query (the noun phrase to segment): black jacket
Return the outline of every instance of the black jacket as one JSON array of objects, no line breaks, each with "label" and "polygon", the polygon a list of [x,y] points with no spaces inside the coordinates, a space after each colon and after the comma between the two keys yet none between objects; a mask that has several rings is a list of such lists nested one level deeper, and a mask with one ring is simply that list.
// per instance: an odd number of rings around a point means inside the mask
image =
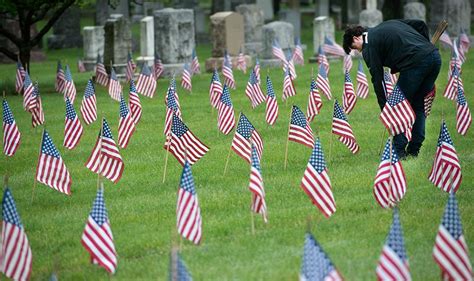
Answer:
[{"label": "black jacket", "polygon": [[363,35],[364,42],[362,51],[363,57],[370,71],[372,77],[372,81],[381,110],[384,107],[386,99],[383,87],[384,67],[389,67],[392,73],[402,72],[417,65],[422,59],[437,48],[429,40],[428,28],[424,22],[420,20],[388,20],[373,28],[369,28],[366,34]]}]

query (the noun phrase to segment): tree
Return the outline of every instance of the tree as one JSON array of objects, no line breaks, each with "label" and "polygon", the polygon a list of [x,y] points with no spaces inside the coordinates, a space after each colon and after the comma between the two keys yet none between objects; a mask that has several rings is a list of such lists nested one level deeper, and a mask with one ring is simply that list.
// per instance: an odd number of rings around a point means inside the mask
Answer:
[{"label": "tree", "polygon": [[[64,12],[68,8],[80,0],[3,0],[0,6],[0,15],[3,19],[7,19],[17,21],[20,29],[20,36],[5,27],[5,21],[0,21],[0,36],[3,36],[13,43],[18,49],[18,54],[0,45],[0,52],[15,61],[19,58],[23,65],[27,67],[29,73],[30,53],[33,47],[37,46],[45,35]],[[46,23],[36,35],[31,34],[31,27],[42,20],[46,20]]]}]

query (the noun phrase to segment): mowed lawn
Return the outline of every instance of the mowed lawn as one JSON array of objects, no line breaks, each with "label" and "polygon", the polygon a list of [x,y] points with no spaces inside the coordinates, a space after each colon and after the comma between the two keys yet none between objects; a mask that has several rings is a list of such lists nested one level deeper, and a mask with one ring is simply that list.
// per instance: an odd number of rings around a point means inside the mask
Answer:
[{"label": "mowed lawn", "polygon": [[[253,110],[244,92],[249,76],[234,70],[238,88],[230,92],[237,118],[240,111],[246,115],[261,134],[264,142],[263,158],[261,163],[268,209],[269,222],[265,225],[259,215],[255,217],[255,235],[251,233],[250,193],[248,189],[250,166],[231,151],[227,174],[222,175],[234,133],[223,135],[217,131],[217,111],[210,108],[208,91],[211,73],[194,76],[192,94],[178,86],[183,119],[194,134],[210,147],[210,151],[192,167],[203,220],[203,238],[200,246],[179,239],[175,231],[177,190],[182,168],[173,156],[169,157],[165,183],[162,183],[165,159],[163,127],[165,114],[164,98],[169,80],[160,78],[154,99],[141,96],[143,115],[127,149],[120,150],[125,163],[123,177],[116,185],[104,179],[106,204],[118,255],[118,269],[112,280],[166,280],[168,276],[169,255],[172,244],[181,245],[182,257],[195,280],[297,280],[301,266],[304,238],[308,226],[344,277],[349,280],[370,280],[375,278],[375,268],[392,221],[392,211],[380,208],[371,193],[380,155],[383,127],[378,118],[380,111],[372,88],[367,100],[359,100],[349,119],[361,150],[355,156],[331,134],[333,102],[323,98],[324,104],[321,113],[311,125],[316,135],[320,137],[327,163],[337,207],[336,213],[327,220],[313,204],[299,186],[312,149],[296,143],[288,144],[288,168],[283,170],[291,105],[298,105],[305,113],[312,69],[317,73],[316,64],[297,65],[296,96],[289,99],[287,104],[281,101],[283,74],[280,68],[262,69],[262,81],[269,73],[278,97],[280,114],[275,126],[269,127],[265,121],[265,104]],[[22,97],[12,94],[15,72],[15,64],[0,65],[1,89],[7,88],[7,98],[23,137],[15,157],[0,157],[0,175],[10,174],[9,183],[33,252],[32,280],[45,280],[55,271],[60,280],[106,280],[110,278],[104,269],[89,263],[89,255],[79,242],[97,190],[97,175],[88,170],[84,165],[94,146],[99,131],[100,121],[86,127],[78,148],[69,151],[62,146],[64,125],[65,105],[62,96],[54,91],[55,72],[57,58],[71,64],[77,93],[75,108],[78,113],[85,86],[92,73],[77,73],[76,64],[78,49],[48,51],[48,61],[31,64],[31,78],[39,81],[45,114],[46,127],[73,177],[72,195],[68,197],[41,184],[33,188],[43,125],[33,130],[30,115],[22,109]],[[474,164],[473,127],[465,137],[456,133],[455,104],[442,96],[447,80],[449,53],[444,50],[442,69],[437,81],[437,97],[426,125],[426,140],[418,158],[403,161],[408,187],[407,194],[399,205],[406,248],[413,280],[431,280],[439,278],[440,272],[432,257],[434,241],[448,197],[427,179],[433,162],[441,121],[444,116],[461,162],[463,180],[457,195],[466,240],[472,251],[474,243],[474,190]],[[117,141],[119,103],[112,100],[104,87],[96,86],[99,116],[107,119]],[[331,61],[330,79],[333,96],[341,101],[343,78],[341,61]],[[463,81],[467,102],[474,105],[473,64],[469,57],[463,68]],[[202,46],[197,50],[202,67],[210,53],[210,46]],[[350,75],[355,85],[357,60]],[[304,55],[307,60],[311,54],[313,46],[309,45]],[[128,85],[124,85],[124,94],[128,99]]]}]

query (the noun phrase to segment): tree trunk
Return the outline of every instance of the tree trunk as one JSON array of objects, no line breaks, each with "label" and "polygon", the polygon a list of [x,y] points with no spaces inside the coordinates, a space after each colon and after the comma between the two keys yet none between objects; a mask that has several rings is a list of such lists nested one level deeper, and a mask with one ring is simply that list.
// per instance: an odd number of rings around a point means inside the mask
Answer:
[{"label": "tree trunk", "polygon": [[27,45],[25,46],[23,45],[24,43],[22,41],[22,45],[24,46],[20,46],[19,49],[19,54],[20,60],[25,69],[29,74],[30,72],[30,68],[31,48],[28,43],[24,44]]}]

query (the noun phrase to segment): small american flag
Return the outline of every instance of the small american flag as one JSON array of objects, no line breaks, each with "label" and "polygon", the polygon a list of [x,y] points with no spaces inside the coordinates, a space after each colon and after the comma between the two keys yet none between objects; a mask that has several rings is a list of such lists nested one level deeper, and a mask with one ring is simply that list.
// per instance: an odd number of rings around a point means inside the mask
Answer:
[{"label": "small american flag", "polygon": [[260,160],[263,152],[263,142],[261,136],[245,115],[241,112],[239,120],[236,131],[233,139],[231,147],[234,152],[249,163],[251,163],[252,144],[255,144]]},{"label": "small american flag", "polygon": [[459,60],[461,64],[465,62],[466,60],[465,51],[460,43],[458,39],[454,39],[453,44],[453,51],[456,56]]},{"label": "small american flag", "polygon": [[376,270],[378,280],[411,280],[408,259],[405,248],[402,228],[400,223],[399,212],[396,207],[393,212],[393,221],[379,260]]},{"label": "small american flag", "polygon": [[292,58],[295,64],[302,65],[304,65],[304,59],[303,50],[301,44],[300,38],[296,38],[295,41],[295,47]]},{"label": "small american flag", "polygon": [[345,114],[349,115],[351,113],[355,106],[357,101],[357,97],[355,93],[354,88],[349,73],[346,69],[345,76],[344,89],[342,98],[343,102],[343,107]]},{"label": "small american flag", "polygon": [[382,208],[387,208],[395,206],[405,195],[407,186],[405,174],[402,166],[391,140],[389,139],[386,143],[384,151],[376,174],[373,193],[376,200]]},{"label": "small american flag", "polygon": [[293,78],[292,80],[291,75],[289,67],[287,67],[284,78],[283,83],[283,92],[282,99],[285,100],[291,96],[295,96],[296,95],[296,91],[293,82]]},{"label": "small american flag", "polygon": [[144,63],[142,67],[141,73],[140,73],[138,78],[136,87],[138,92],[139,93],[147,97],[153,98],[156,88],[157,84],[156,79],[154,75],[146,63]]},{"label": "small american flag", "polygon": [[230,97],[230,93],[227,85],[224,85],[223,91],[219,102],[217,106],[218,112],[217,122],[218,128],[222,133],[226,135],[230,133],[235,126],[235,117],[234,108]]},{"label": "small american flag", "polygon": [[193,281],[192,277],[188,271],[181,257],[177,251],[178,250],[173,250],[171,254],[170,261],[169,276],[168,280],[172,281],[176,280],[177,281]]},{"label": "small american flag", "polygon": [[55,90],[59,93],[63,93],[65,89],[65,74],[60,61],[58,61],[57,65],[57,69],[55,85]]},{"label": "small american flag", "polygon": [[70,65],[66,65],[65,74],[65,81],[64,98],[68,97],[70,99],[71,103],[74,103],[76,95],[76,88],[74,82],[72,78],[71,72],[69,66]]},{"label": "small american flag", "polygon": [[328,77],[327,74],[324,64],[320,64],[319,68],[319,72],[317,76],[317,80],[316,81],[318,85],[318,88],[324,93],[328,100],[331,100],[332,98],[331,90]]},{"label": "small american flag", "polygon": [[97,117],[97,106],[94,86],[92,81],[93,80],[89,79],[86,86],[84,93],[84,95],[80,109],[84,122],[88,125],[96,121]]},{"label": "small american flag", "polygon": [[252,198],[251,211],[258,214],[261,214],[266,224],[268,222],[267,217],[267,209],[265,199],[265,193],[261,171],[260,160],[258,156],[257,150],[253,144],[252,147],[251,170],[250,174],[249,189],[252,194]]},{"label": "small american flag", "polygon": [[170,133],[171,128],[173,119],[174,114],[175,115],[179,118],[181,118],[181,111],[178,103],[172,87],[171,86],[168,88],[168,92],[166,96],[166,111],[165,120],[164,131],[164,135],[168,137]]},{"label": "small american flag", "polygon": [[255,75],[258,83],[260,84],[261,80],[260,71],[260,65],[258,57],[257,56],[254,68]]},{"label": "small american flag", "polygon": [[459,159],[445,122],[443,120],[438,140],[436,153],[431,171],[429,175],[429,180],[436,186],[446,192],[451,193],[455,193],[461,184],[462,178],[461,168]]},{"label": "small american flag", "polygon": [[346,72],[350,72],[350,69],[351,71],[353,65],[352,56],[350,54],[346,54],[345,56],[344,54],[343,65],[343,71]]},{"label": "small american flag", "polygon": [[344,57],[346,54],[344,50],[341,46],[336,43],[331,39],[329,37],[325,36],[324,42],[322,46],[323,50],[326,54],[334,55],[335,56]]},{"label": "small american flag", "polygon": [[467,53],[470,47],[470,41],[469,37],[466,33],[466,31],[465,29],[461,29],[461,31],[459,34],[459,43],[465,53]]},{"label": "small american flag", "polygon": [[164,69],[164,66],[160,58],[160,57],[156,51],[155,52],[155,59],[153,68],[153,72],[154,74],[155,80],[159,79],[163,73]]},{"label": "small american flag", "polygon": [[440,226],[435,240],[435,244],[433,250],[433,258],[440,268],[441,270],[443,280],[472,280],[473,273],[471,263],[469,256],[468,247],[464,237],[462,224],[459,212],[457,200],[454,193],[450,193],[449,197]]},{"label": "small american flag", "polygon": [[116,75],[114,68],[112,66],[111,70],[110,79],[109,78],[108,88],[109,96],[113,99],[117,101],[120,101],[120,97],[122,93],[122,86]]},{"label": "small american flag", "polygon": [[286,59],[283,65],[283,72],[285,72],[287,68],[288,69],[289,69],[291,75],[291,79],[293,80],[297,78],[297,76],[294,62],[292,58],[291,52],[292,51],[288,50]]},{"label": "small american flag", "polygon": [[132,117],[133,120],[135,125],[140,121],[142,114],[142,108],[139,96],[135,86],[134,79],[130,80],[129,101],[129,105]]},{"label": "small american flag", "polygon": [[87,220],[84,231],[82,235],[81,242],[85,249],[90,253],[91,263],[96,264],[102,267],[108,272],[114,274],[117,266],[117,255],[114,244],[113,236],[107,211],[104,200],[104,189],[102,185],[98,190],[90,213]]},{"label": "small american flag", "polygon": [[214,69],[210,84],[209,95],[210,99],[210,103],[212,107],[216,108],[223,90],[222,85],[219,78],[219,73],[218,75],[217,69]]},{"label": "small american flag", "polygon": [[46,185],[60,192],[65,194],[70,195],[71,193],[70,189],[72,181],[69,173],[57,149],[53,143],[52,140],[46,130],[44,130],[43,133],[41,149],[37,166],[36,177],[37,181]]},{"label": "small american flag", "polygon": [[390,75],[389,71],[385,70],[384,73],[384,83],[386,92],[386,96],[388,99],[392,93],[394,89],[394,85],[392,81],[392,79]]},{"label": "small american flag", "polygon": [[407,140],[410,141],[411,139],[411,130],[413,125],[415,121],[415,114],[411,106],[405,97],[401,90],[397,85],[391,95],[388,97],[384,107],[380,115],[380,119],[384,125],[389,131],[391,135],[395,135],[405,133]]},{"label": "small american flag", "polygon": [[128,54],[126,68],[126,81],[129,81],[134,78],[134,74],[136,67],[136,65],[133,60],[131,53],[129,52]]},{"label": "small american flag", "polygon": [[279,110],[277,101],[273,86],[269,76],[267,74],[266,83],[267,90],[266,103],[266,107],[265,116],[266,122],[270,125],[274,125],[279,114]]},{"label": "small american flag", "polygon": [[86,72],[86,68],[84,64],[83,60],[82,60],[79,58],[77,62],[77,66],[78,70],[79,73],[83,73]]},{"label": "small american flag", "polygon": [[189,91],[192,91],[192,82],[191,78],[192,76],[191,71],[187,62],[185,65],[184,63],[184,68],[182,73],[181,86],[185,89]]},{"label": "small american flag", "polygon": [[118,143],[121,148],[125,149],[128,145],[129,141],[135,130],[135,124],[131,113],[127,106],[123,97],[121,95],[119,114],[118,140]]},{"label": "small american flag", "polygon": [[[458,91],[460,76],[459,70],[456,65],[454,65],[451,76],[450,77],[447,85],[444,92],[443,96],[450,100],[454,100],[456,99],[456,95]],[[459,84],[462,85],[462,82]]]},{"label": "small american flag", "polygon": [[306,118],[304,114],[297,106],[293,105],[292,109],[288,139],[288,140],[296,142],[307,146],[313,149],[314,143],[314,139],[312,130],[309,123]]},{"label": "small american flag", "polygon": [[332,133],[339,136],[339,141],[346,145],[353,154],[355,154],[359,151],[359,147],[356,140],[351,127],[345,114],[343,110],[336,99],[334,107],[333,119],[332,128]]},{"label": "small american flag", "polygon": [[356,81],[357,79],[357,85],[356,96],[363,99],[367,98],[369,91],[369,86],[366,74],[365,74],[362,62],[359,58],[358,68],[357,75]]},{"label": "small american flag", "polygon": [[205,155],[209,149],[209,148],[200,141],[189,129],[183,122],[180,118],[173,114],[171,129],[164,146],[164,150],[169,150],[184,167],[186,161],[191,165],[195,163]]},{"label": "small american flag", "polygon": [[446,31],[444,31],[439,38],[440,42],[444,43],[447,47],[452,48],[453,46],[452,40],[451,39],[449,35]]},{"label": "small american flag", "polygon": [[20,60],[18,58],[17,64],[15,88],[16,86],[16,92],[19,94],[21,94],[21,90],[23,90],[24,81],[26,73],[25,69],[24,69]]},{"label": "small american flag", "polygon": [[250,75],[245,91],[246,95],[249,99],[251,101],[252,107],[253,108],[257,107],[259,105],[263,102],[265,101],[265,97],[263,93],[259,84],[258,84],[254,70],[250,71]]},{"label": "small american flag", "polygon": [[456,66],[457,67],[459,76],[462,74],[462,68],[461,70],[462,63],[458,57],[455,52],[452,52],[452,55],[450,61],[448,75],[448,81],[451,76],[452,76],[454,67]]},{"label": "small american flag", "polygon": [[1,239],[2,243],[0,255],[0,269],[5,275],[5,276],[14,280],[29,280],[32,267],[32,255],[30,245],[19,215],[12,195],[10,189],[6,186],[4,193],[2,203],[2,234]]},{"label": "small american flag", "polygon": [[322,212],[324,216],[328,218],[334,214],[336,210],[336,205],[332,191],[332,187],[329,176],[327,172],[327,167],[319,138],[317,138],[301,182],[301,187],[311,200],[314,205]]},{"label": "small american flag", "polygon": [[193,49],[192,56],[191,69],[191,73],[194,74],[199,74],[201,72],[200,67],[200,66],[197,54],[195,49]]},{"label": "small american flag", "polygon": [[224,83],[230,87],[232,89],[236,89],[236,85],[233,74],[232,67],[231,63],[230,58],[226,50],[224,57],[223,65],[222,67],[222,71],[224,78]]},{"label": "small american flag", "polygon": [[433,85],[433,89],[424,97],[424,107],[425,117],[427,117],[430,115],[432,106],[433,103],[436,95],[436,85]]},{"label": "small american flag", "polygon": [[315,80],[312,76],[311,82],[308,100],[307,113],[308,122],[309,121],[313,121],[316,116],[317,115],[318,115],[322,107],[322,100]]},{"label": "small american flag", "polygon": [[199,244],[202,237],[202,220],[200,208],[196,191],[190,163],[185,161],[181,178],[179,188],[176,212],[177,218],[177,227],[178,233],[195,244]]},{"label": "small american flag", "polygon": [[23,106],[26,111],[29,111],[34,107],[35,103],[33,94],[34,90],[35,89],[33,84],[28,73],[26,71],[25,76],[25,77],[23,81]]},{"label": "small american flag", "polygon": [[90,156],[85,165],[87,168],[93,172],[101,175],[115,183],[116,183],[121,179],[124,167],[124,164],[122,158],[114,140],[109,126],[105,118],[103,120],[102,128],[98,136],[96,143]]},{"label": "small american flag", "polygon": [[32,119],[32,124],[33,128],[34,128],[40,125],[43,125],[45,120],[44,115],[44,113],[42,105],[42,101],[39,90],[38,82],[36,82],[34,87],[34,91],[31,99],[34,103],[34,105],[31,109]]},{"label": "small american flag", "polygon": [[305,239],[303,258],[301,271],[300,274],[300,281],[326,280],[329,281],[339,281],[344,279],[337,270],[325,252],[316,240],[311,233],[307,233]]},{"label": "small american flag", "polygon": [[2,103],[3,107],[3,115],[2,113],[3,121],[3,151],[5,155],[9,156],[13,156],[20,144],[21,134],[15,121],[14,117],[8,104],[5,98]]},{"label": "small american flag", "polygon": [[241,49],[240,50],[237,60],[237,64],[236,68],[239,70],[240,70],[245,74],[247,70],[247,66],[246,62],[245,57]]},{"label": "small american flag", "polygon": [[458,83],[457,108],[456,119],[456,128],[458,133],[465,136],[472,122],[472,117],[465,97],[463,89],[459,86],[459,81]]},{"label": "small american flag", "polygon": [[79,142],[83,132],[83,127],[75,111],[73,106],[67,97],[66,99],[65,127],[64,132],[64,140],[63,144],[66,148],[70,149],[74,149]]},{"label": "small american flag", "polygon": [[327,75],[329,75],[330,70],[330,66],[329,62],[321,45],[320,47],[319,45],[318,51],[317,62],[319,65],[320,68],[322,64],[324,66],[327,72]]},{"label": "small american flag", "polygon": [[98,84],[104,86],[105,88],[108,84],[109,78],[104,65],[102,61],[102,59],[100,55],[98,55],[96,65],[96,76],[95,80]]},{"label": "small american flag", "polygon": [[272,45],[272,53],[274,57],[278,59],[283,63],[287,62],[286,61],[286,57],[284,53],[282,48],[279,43],[278,40],[274,39]]}]

